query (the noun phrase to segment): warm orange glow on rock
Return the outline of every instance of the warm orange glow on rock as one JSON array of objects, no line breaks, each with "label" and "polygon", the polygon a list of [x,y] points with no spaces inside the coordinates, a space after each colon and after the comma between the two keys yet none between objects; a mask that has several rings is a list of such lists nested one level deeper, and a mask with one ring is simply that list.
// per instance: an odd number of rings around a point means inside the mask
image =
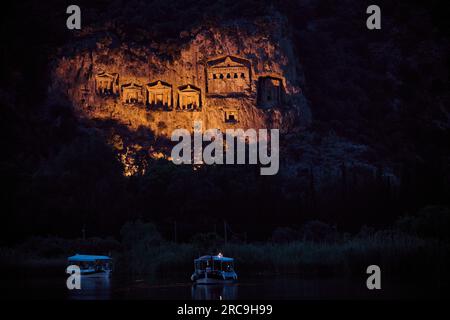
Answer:
[{"label": "warm orange glow on rock", "polygon": [[[53,85],[50,89],[54,97],[69,98],[79,116],[90,119],[113,120],[127,128],[131,132],[136,132],[142,128],[148,128],[157,136],[170,138],[171,132],[178,128],[192,129],[194,121],[202,121],[206,128],[217,128],[223,131],[238,127],[244,129],[264,129],[277,128],[287,132],[294,123],[304,125],[310,121],[310,113],[296,78],[298,62],[290,42],[280,35],[275,35],[268,40],[267,30],[258,34],[250,33],[245,30],[237,30],[239,37],[232,37],[218,28],[211,28],[192,39],[189,45],[183,47],[180,56],[171,62],[156,56],[150,48],[131,49],[125,44],[113,50],[106,45],[99,46],[91,52],[80,53],[74,56],[62,58],[53,72]],[[124,174],[128,176],[140,173],[144,170],[135,162],[135,150],[116,137],[109,140],[120,155],[120,160],[124,167]],[[224,48],[231,54],[224,55]]]}]

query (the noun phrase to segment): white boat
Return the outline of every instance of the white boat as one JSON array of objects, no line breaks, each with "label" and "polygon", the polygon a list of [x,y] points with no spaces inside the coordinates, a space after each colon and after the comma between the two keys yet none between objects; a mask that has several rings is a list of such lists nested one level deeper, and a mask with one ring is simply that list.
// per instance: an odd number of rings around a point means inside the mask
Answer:
[{"label": "white boat", "polygon": [[190,279],[197,284],[219,284],[232,283],[237,280],[237,275],[234,269],[234,258],[224,257],[220,252],[217,256],[207,255],[194,260],[194,266],[195,270]]},{"label": "white boat", "polygon": [[100,277],[109,276],[112,272],[112,258],[107,256],[93,255],[83,255],[77,254],[68,258],[68,265],[76,265],[80,267],[80,272],[83,277]]}]

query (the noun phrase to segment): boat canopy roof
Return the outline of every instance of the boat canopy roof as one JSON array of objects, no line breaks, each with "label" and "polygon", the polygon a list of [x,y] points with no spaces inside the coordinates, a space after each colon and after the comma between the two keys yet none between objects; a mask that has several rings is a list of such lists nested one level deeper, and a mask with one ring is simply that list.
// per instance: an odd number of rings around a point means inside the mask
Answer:
[{"label": "boat canopy roof", "polygon": [[220,256],[216,256],[206,255],[194,260],[195,262],[200,261],[211,260],[211,259],[215,261],[232,262],[235,260],[232,258]]},{"label": "boat canopy roof", "polygon": [[76,254],[76,255],[69,257],[68,256],[68,261],[79,261],[77,262],[85,261],[90,262],[88,261],[106,260],[110,260],[112,259],[108,256],[92,255],[84,255]]}]

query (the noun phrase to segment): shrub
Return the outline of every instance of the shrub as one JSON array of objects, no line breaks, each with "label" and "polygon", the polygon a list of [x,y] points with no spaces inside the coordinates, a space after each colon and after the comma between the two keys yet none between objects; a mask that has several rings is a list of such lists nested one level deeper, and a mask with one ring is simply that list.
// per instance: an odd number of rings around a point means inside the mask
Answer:
[{"label": "shrub", "polygon": [[145,250],[160,244],[162,240],[161,236],[154,225],[150,223],[144,223],[139,220],[133,222],[128,222],[121,228],[122,243],[126,248],[131,249],[138,247],[143,247]]},{"label": "shrub", "polygon": [[323,242],[329,242],[336,241],[338,236],[337,232],[335,227],[319,221],[310,221],[305,224],[302,229],[302,237],[304,241]]},{"label": "shrub", "polygon": [[271,239],[272,242],[277,243],[289,243],[298,240],[299,235],[298,232],[288,227],[279,227],[274,230]]},{"label": "shrub", "polygon": [[448,231],[450,228],[450,212],[449,208],[440,206],[427,206],[419,211],[416,215],[402,217],[397,221],[396,226],[401,230],[405,232],[423,237],[431,238],[448,239],[449,235]]}]

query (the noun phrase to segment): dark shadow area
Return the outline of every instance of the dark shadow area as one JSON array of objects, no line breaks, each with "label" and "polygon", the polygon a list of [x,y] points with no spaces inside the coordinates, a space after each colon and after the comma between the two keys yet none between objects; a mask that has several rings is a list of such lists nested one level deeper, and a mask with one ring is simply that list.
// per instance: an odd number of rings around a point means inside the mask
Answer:
[{"label": "dark shadow area", "polygon": [[[376,167],[375,173],[359,169],[344,161],[337,169],[338,174],[325,185],[318,182],[328,172],[320,166],[289,171],[286,175],[261,176],[258,165],[177,166],[168,159],[174,143],[144,127],[134,130],[114,120],[81,119],[66,100],[55,104],[47,95],[52,64],[61,46],[68,46],[69,53],[82,49],[69,46],[74,37],[64,26],[67,4],[57,1],[8,3],[1,20],[0,107],[0,177],[4,187],[0,196],[3,228],[0,243],[1,263],[9,269],[18,265],[41,270],[60,270],[64,257],[77,251],[114,254],[120,271],[128,275],[155,274],[164,270],[169,273],[191,270],[193,257],[224,249],[238,261],[243,275],[257,268],[267,273],[324,275],[355,274],[374,261],[401,278],[419,274],[431,275],[439,289],[448,288],[448,248],[450,165],[448,25],[448,18],[442,15],[442,1],[378,1],[384,10],[382,31],[369,33],[365,27],[367,1],[225,1],[154,1],[150,7],[145,1],[79,1],[83,9],[83,23],[112,37],[114,46],[125,40],[131,44],[151,46],[158,54],[172,60],[184,45],[202,29],[233,18],[260,20],[275,8],[286,17],[305,76],[301,84],[313,112],[313,121],[308,131],[320,140],[330,132],[371,147],[364,160]],[[185,110],[202,109],[200,89],[191,86],[178,89],[199,91],[199,104],[186,99]],[[282,87],[265,95],[265,106],[283,98]],[[210,292],[196,290],[191,297],[210,296]],[[125,164],[137,173],[131,176],[124,176]],[[385,169],[388,165],[393,169],[396,179]],[[233,115],[226,118],[231,124],[237,120]],[[156,151],[163,155],[159,160],[152,156]],[[87,41],[83,50],[96,44]],[[140,100],[130,95],[129,102]],[[163,121],[157,127],[168,127]]]}]

